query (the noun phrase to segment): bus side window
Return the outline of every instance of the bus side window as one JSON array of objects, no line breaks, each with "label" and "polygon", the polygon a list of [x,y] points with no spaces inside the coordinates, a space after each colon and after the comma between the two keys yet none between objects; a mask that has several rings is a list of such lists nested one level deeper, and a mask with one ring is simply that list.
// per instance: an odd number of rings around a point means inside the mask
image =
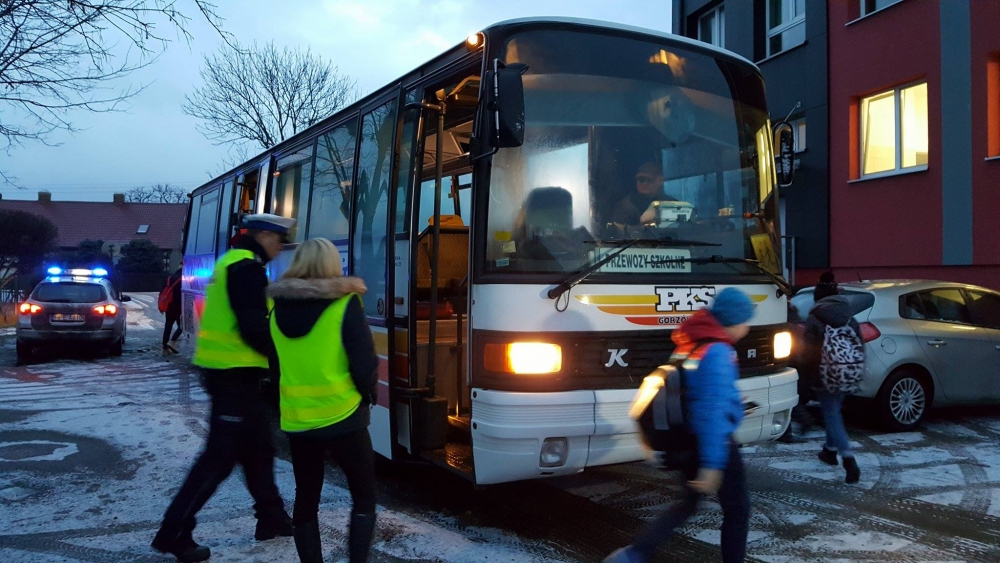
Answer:
[{"label": "bus side window", "polygon": [[298,219],[298,227],[295,242],[302,242],[306,228],[307,205],[309,189],[311,184],[314,143],[289,154],[283,156],[277,161],[278,176],[275,182],[272,213],[285,217]]},{"label": "bus side window", "polygon": [[326,238],[334,242],[346,243],[350,230],[349,225],[357,135],[357,116],[348,122],[321,136],[318,140],[309,216],[308,238]]},{"label": "bus side window", "polygon": [[352,274],[361,277],[366,283],[368,290],[362,297],[367,315],[384,318],[386,314],[386,260],[388,225],[388,185],[391,179],[392,152],[396,121],[396,101],[392,100],[365,115],[362,122],[358,172],[354,200],[354,235],[351,255]]},{"label": "bus side window", "polygon": [[217,188],[196,198],[199,209],[196,223],[192,216],[191,232],[189,234],[189,242],[193,236],[194,242],[193,254],[210,254],[214,252],[218,221],[218,214],[220,198],[220,190]]}]

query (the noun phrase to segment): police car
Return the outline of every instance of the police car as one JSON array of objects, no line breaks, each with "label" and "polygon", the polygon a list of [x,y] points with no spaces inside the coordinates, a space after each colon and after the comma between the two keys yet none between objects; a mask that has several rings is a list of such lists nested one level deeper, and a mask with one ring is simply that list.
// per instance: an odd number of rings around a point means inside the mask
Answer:
[{"label": "police car", "polygon": [[121,356],[126,332],[126,310],[121,303],[131,301],[130,297],[120,294],[107,278],[108,272],[104,268],[82,269],[65,269],[52,267],[47,270],[47,275],[33,290],[26,301],[18,305],[18,321],[16,329],[16,351],[18,359],[27,359],[36,347],[72,342],[84,343],[107,348],[112,355]]}]

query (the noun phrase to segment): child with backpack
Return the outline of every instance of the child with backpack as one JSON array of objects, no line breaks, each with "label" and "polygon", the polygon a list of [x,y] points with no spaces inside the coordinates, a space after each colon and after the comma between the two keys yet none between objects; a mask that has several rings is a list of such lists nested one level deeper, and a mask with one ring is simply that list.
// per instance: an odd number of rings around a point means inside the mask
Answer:
[{"label": "child with backpack", "polygon": [[723,513],[721,544],[723,563],[742,563],[745,558],[750,509],[744,466],[738,447],[731,438],[744,417],[744,405],[736,384],[739,374],[734,344],[747,335],[754,308],[748,297],[736,288],[726,288],[717,295],[710,309],[701,309],[671,334],[676,347],[673,360],[683,362],[684,382],[685,422],[697,439],[697,462],[684,470],[687,487],[686,496],[642,530],[634,544],[617,550],[605,559],[605,563],[645,563],[651,560],[657,548],[675,528],[685,523],[695,512],[703,495],[717,494]]},{"label": "child with backpack", "polygon": [[[181,261],[181,266],[172,274],[168,278],[164,288],[160,292],[158,299],[158,310],[166,316],[162,340],[163,355],[178,354],[178,340],[182,334],[181,317],[182,309],[181,305],[182,295],[181,291],[183,263]],[[171,338],[171,329],[176,323],[176,329]]]},{"label": "child with backpack", "polygon": [[804,344],[812,357],[809,365],[800,368],[800,377],[805,378],[814,389],[822,410],[827,435],[826,442],[818,456],[824,463],[834,466],[838,465],[838,453],[846,473],[845,483],[856,484],[860,479],[860,471],[851,448],[842,413],[842,406],[846,396],[856,391],[865,371],[865,357],[860,327],[854,319],[851,305],[847,298],[839,295],[836,283],[831,282],[828,287],[817,286],[814,295],[816,302],[810,312],[805,324]]}]

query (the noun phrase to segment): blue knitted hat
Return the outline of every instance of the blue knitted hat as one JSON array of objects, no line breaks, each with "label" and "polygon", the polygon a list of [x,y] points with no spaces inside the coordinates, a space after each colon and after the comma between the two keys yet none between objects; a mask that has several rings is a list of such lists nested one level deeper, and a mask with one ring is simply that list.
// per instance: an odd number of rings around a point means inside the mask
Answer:
[{"label": "blue knitted hat", "polygon": [[720,324],[725,327],[743,324],[750,320],[754,314],[754,306],[746,295],[741,291],[735,288],[730,287],[725,289],[718,293],[711,308],[711,313]]}]

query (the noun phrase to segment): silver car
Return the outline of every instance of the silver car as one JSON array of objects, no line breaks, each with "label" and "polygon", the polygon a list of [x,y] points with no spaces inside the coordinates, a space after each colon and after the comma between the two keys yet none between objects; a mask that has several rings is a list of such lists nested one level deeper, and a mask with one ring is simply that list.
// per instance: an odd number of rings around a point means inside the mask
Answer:
[{"label": "silver car", "polygon": [[[888,280],[840,284],[840,292],[851,301],[865,342],[868,373],[856,395],[873,400],[881,418],[889,429],[910,430],[919,424],[931,406],[1000,403],[1000,293],[977,286],[949,282],[914,280]],[[790,301],[804,320],[813,304],[812,287],[797,293]]]}]

